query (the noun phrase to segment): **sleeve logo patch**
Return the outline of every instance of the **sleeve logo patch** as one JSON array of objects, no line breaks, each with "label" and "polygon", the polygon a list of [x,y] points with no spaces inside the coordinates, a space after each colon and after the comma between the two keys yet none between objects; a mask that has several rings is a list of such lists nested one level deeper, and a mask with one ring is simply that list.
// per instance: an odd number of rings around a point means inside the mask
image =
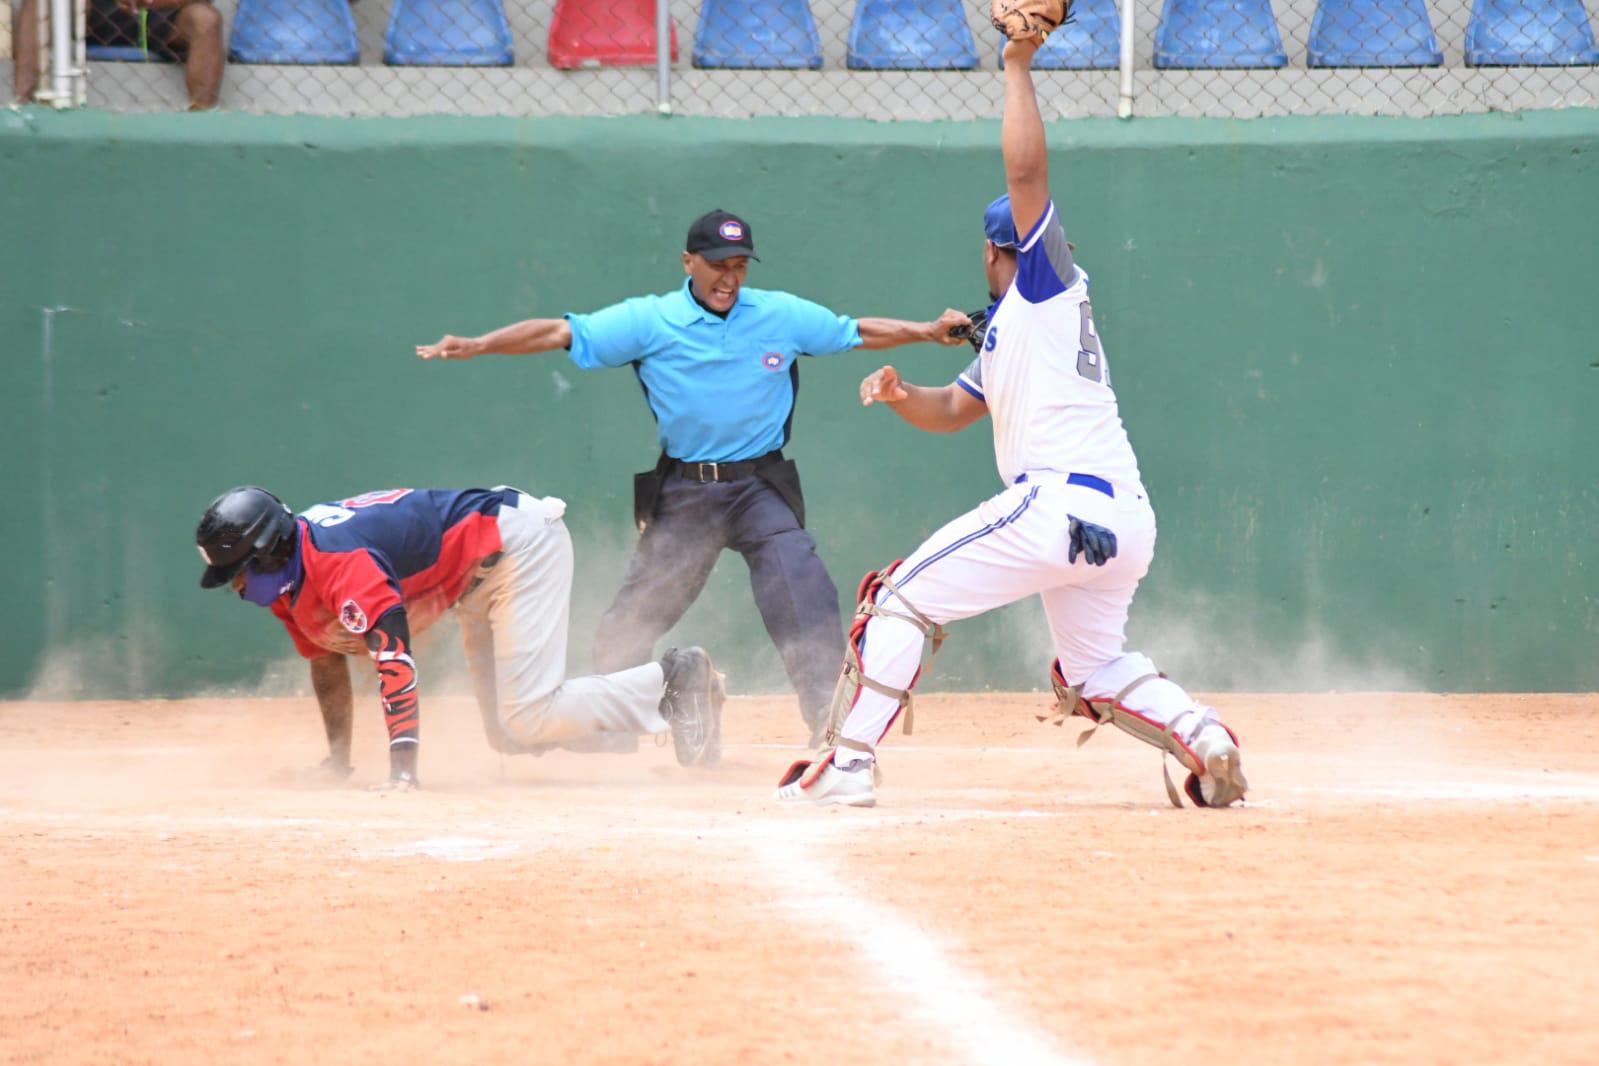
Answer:
[{"label": "sleeve logo patch", "polygon": [[368,621],[363,611],[355,601],[351,599],[344,602],[340,610],[339,617],[340,623],[349,631],[356,634],[364,633],[368,628]]},{"label": "sleeve logo patch", "polygon": [[782,353],[774,351],[767,351],[762,357],[762,365],[767,369],[771,371],[780,371],[783,367],[784,361],[784,357]]}]

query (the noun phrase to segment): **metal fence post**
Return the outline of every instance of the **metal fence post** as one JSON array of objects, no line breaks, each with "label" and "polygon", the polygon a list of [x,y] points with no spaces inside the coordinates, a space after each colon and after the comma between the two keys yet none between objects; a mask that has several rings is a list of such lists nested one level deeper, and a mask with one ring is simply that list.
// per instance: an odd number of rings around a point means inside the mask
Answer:
[{"label": "metal fence post", "polygon": [[669,11],[669,0],[656,0],[657,64],[657,113],[668,116],[672,111],[671,84],[671,27]]},{"label": "metal fence post", "polygon": [[1132,117],[1134,105],[1133,74],[1134,56],[1134,14],[1135,6],[1133,0],[1120,0],[1120,53],[1119,58],[1120,90],[1117,111],[1118,117],[1125,119]]},{"label": "metal fence post", "polygon": [[76,23],[73,0],[50,0],[50,63],[51,105],[58,110],[72,107],[75,101],[74,82],[74,30]]},{"label": "metal fence post", "polygon": [[87,108],[87,86],[88,74],[86,48],[87,38],[86,25],[89,0],[73,0],[75,36],[73,62],[74,107]]}]

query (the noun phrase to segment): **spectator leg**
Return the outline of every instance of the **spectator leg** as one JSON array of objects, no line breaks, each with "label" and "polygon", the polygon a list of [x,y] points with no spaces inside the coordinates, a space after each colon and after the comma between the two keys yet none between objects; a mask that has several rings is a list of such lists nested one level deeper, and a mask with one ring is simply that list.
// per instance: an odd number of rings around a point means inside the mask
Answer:
[{"label": "spectator leg", "polygon": [[14,68],[14,97],[19,104],[31,102],[36,91],[39,71],[38,0],[21,0],[20,6],[14,9],[12,29]]},{"label": "spectator leg", "polygon": [[185,72],[191,110],[208,110],[216,106],[223,73],[224,57],[221,16],[210,3],[199,0],[183,7],[177,14],[170,43],[173,48],[185,56]]}]

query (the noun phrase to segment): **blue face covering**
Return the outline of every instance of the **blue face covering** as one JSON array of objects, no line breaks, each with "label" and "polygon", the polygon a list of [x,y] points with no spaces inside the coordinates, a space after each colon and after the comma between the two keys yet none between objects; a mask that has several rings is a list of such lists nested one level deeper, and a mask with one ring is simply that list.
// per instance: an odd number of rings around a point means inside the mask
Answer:
[{"label": "blue face covering", "polygon": [[244,567],[245,584],[240,597],[264,607],[268,607],[281,596],[291,591],[300,580],[301,572],[301,563],[297,551],[283,567],[266,573],[259,572],[253,560]]}]

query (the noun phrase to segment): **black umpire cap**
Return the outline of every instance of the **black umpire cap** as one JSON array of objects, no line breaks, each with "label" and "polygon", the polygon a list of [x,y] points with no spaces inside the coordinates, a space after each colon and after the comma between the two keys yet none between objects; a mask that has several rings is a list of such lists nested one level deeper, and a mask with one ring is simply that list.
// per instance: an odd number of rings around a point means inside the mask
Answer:
[{"label": "black umpire cap", "polygon": [[755,253],[750,228],[744,220],[724,210],[716,209],[695,220],[689,229],[685,249],[688,253],[697,254],[708,261],[719,261],[738,256],[745,256],[759,261]]}]

